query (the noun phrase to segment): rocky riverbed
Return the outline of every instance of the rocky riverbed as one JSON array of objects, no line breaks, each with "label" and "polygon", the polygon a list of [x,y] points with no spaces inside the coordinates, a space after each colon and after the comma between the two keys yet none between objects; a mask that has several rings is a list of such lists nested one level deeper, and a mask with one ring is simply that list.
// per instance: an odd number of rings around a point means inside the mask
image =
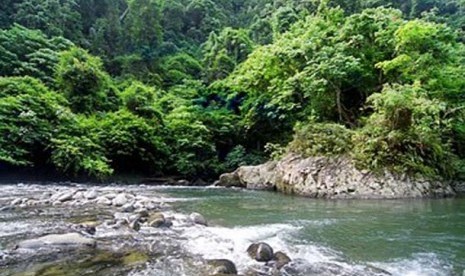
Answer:
[{"label": "rocky riverbed", "polygon": [[[371,206],[383,206],[364,203],[360,209],[351,203],[351,207],[335,205],[325,201],[298,200],[272,193],[218,188],[160,187],[141,185],[120,186],[112,185],[104,186],[68,184],[62,185],[55,184],[41,185],[1,185],[0,201],[0,275],[131,275],[250,275],[404,275],[412,272],[416,275],[451,275],[451,271],[463,269],[459,264],[463,257],[458,253],[455,258],[438,252],[433,247],[430,254],[415,253],[412,258],[404,255],[398,261],[386,258],[385,253],[393,241],[391,234],[382,234],[391,224],[390,220],[399,218],[386,214],[387,224],[376,231],[369,230],[376,218],[369,218],[373,214],[383,214],[383,207],[372,214]],[[367,255],[356,248],[370,248],[372,238],[378,239]],[[333,242],[328,243],[321,239],[327,232]],[[460,229],[460,225],[449,225],[446,229]],[[449,250],[456,247],[454,242],[444,247]],[[459,238],[451,234],[448,242]],[[399,208],[404,203],[392,203]],[[386,211],[390,212],[394,208],[386,206]],[[397,249],[402,248],[402,244],[395,244]],[[440,209],[449,206],[446,201]],[[452,224],[459,220],[447,220]],[[352,223],[361,224],[351,228]],[[335,246],[336,250],[331,249],[328,245]],[[411,248],[418,248],[416,242]],[[417,241],[413,235],[410,240]]]},{"label": "rocky riverbed", "polygon": [[[208,221],[199,213],[182,214],[174,212],[169,204],[170,198],[159,193],[149,192],[148,196],[144,186],[118,187],[111,186],[95,187],[80,185],[54,186],[23,185],[2,186],[0,232],[0,265],[3,269],[0,275],[139,275],[149,266],[152,273],[159,265],[161,275],[237,275],[238,271],[233,261],[225,259],[206,259],[191,253],[185,242],[185,232],[200,231],[208,226]],[[290,268],[291,259],[283,252],[275,252],[267,243],[257,243],[244,250],[244,255],[248,254],[257,263],[243,271],[246,275],[280,275]]]}]

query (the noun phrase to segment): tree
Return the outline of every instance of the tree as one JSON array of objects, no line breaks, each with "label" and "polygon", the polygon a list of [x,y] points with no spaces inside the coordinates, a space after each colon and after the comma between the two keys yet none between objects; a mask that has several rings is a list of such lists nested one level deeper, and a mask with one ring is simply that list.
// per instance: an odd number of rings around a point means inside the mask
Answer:
[{"label": "tree", "polygon": [[103,69],[102,63],[99,58],[92,56],[86,51],[80,48],[75,47],[60,54],[60,60],[56,72],[56,78],[57,86],[64,94],[70,103],[73,111],[79,113],[85,113],[89,114],[93,112],[111,110],[117,106],[118,102],[116,89],[107,73]]},{"label": "tree", "polygon": [[71,48],[74,43],[61,37],[48,38],[40,31],[28,29],[19,25],[15,25],[10,30],[0,30],[0,50],[2,53],[0,56],[0,76],[30,76],[41,80],[48,85],[53,85],[54,81],[53,77],[55,68],[59,59],[58,52]]},{"label": "tree", "polygon": [[225,78],[228,74],[232,72],[237,65],[245,60],[252,51],[254,45],[249,36],[248,32],[243,29],[236,30],[231,28],[224,28],[219,35],[212,33],[210,34],[209,38],[203,47],[203,51],[205,70],[205,77],[207,82],[210,82],[214,80]]},{"label": "tree", "polygon": [[76,11],[77,3],[73,0],[23,0],[16,5],[17,10],[14,17],[17,23],[31,29],[39,29],[49,36],[63,36],[78,42],[82,36],[81,15]]}]

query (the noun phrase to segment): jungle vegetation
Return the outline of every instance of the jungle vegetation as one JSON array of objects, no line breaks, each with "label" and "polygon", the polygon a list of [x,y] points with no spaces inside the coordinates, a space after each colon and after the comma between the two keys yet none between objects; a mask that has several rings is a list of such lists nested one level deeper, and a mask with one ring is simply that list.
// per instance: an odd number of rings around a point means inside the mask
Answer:
[{"label": "jungle vegetation", "polygon": [[376,171],[386,168],[397,172],[452,179],[465,178],[465,0],[232,0],[3,0],[0,12],[0,165],[11,167],[48,167],[70,176],[85,175],[101,179],[117,173],[141,173],[149,175],[178,175],[189,178],[211,178],[245,164],[255,164],[287,152],[294,152],[305,156],[326,155],[347,155],[354,159],[359,167]]}]

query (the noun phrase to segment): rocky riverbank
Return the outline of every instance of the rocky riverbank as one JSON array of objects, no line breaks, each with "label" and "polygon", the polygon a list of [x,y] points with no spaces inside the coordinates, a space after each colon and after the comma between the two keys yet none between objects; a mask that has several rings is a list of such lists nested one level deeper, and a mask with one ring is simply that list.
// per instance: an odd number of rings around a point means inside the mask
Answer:
[{"label": "rocky riverbank", "polygon": [[317,157],[305,158],[291,154],[278,161],[272,161],[256,166],[244,166],[231,173],[223,174],[217,182],[217,186],[231,187],[233,186],[261,190],[275,190],[283,193],[315,198],[338,199],[390,199],[411,198],[444,197],[454,196],[456,192],[448,181],[438,181],[412,177],[407,175],[397,175],[386,171],[380,174],[357,169],[349,158],[343,157]]},{"label": "rocky riverbank", "polygon": [[[26,195],[20,193],[2,200],[0,212],[16,215],[27,221],[33,218],[48,224],[56,223],[41,229],[39,225],[31,229],[25,229],[18,239],[6,241],[0,239],[0,266],[10,273],[0,275],[16,275],[21,272],[30,275],[125,275],[136,269],[162,262],[169,262],[179,258],[195,266],[196,272],[184,272],[179,275],[237,275],[238,271],[233,261],[225,259],[205,259],[189,253],[189,248],[185,248],[183,233],[191,231],[198,231],[209,226],[205,217],[198,213],[183,214],[175,212],[168,204],[169,198],[161,194],[147,196],[121,187],[87,187],[79,185],[62,187],[57,186],[48,188],[39,186],[17,185],[17,191],[32,191]],[[252,244],[249,249],[244,248],[244,255],[248,254],[257,263],[245,272],[245,275],[281,275],[281,270],[291,269],[286,267],[292,260],[283,252],[273,253],[273,249],[265,243]],[[50,215],[59,219],[50,222]],[[174,271],[165,275],[177,275]],[[141,186],[137,191],[144,191]]]}]

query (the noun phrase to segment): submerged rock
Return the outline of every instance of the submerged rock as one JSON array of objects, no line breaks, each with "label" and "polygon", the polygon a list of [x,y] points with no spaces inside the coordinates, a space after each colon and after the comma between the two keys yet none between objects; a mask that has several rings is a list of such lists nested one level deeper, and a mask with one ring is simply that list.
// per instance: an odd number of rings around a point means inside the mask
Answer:
[{"label": "submerged rock", "polygon": [[196,224],[207,226],[207,221],[201,214],[197,213],[194,212],[189,215],[189,218]]},{"label": "submerged rock", "polygon": [[27,240],[20,242],[17,247],[20,248],[35,249],[45,247],[60,247],[65,246],[65,247],[69,246],[74,247],[95,247],[96,241],[93,239],[85,237],[80,234],[76,233],[68,233],[66,234],[53,234],[45,236],[38,238]]},{"label": "submerged rock", "polygon": [[273,257],[272,264],[275,268],[279,270],[280,269],[286,265],[291,262],[291,261],[290,257],[286,254],[280,251],[276,251]]},{"label": "submerged rock", "polygon": [[250,257],[255,260],[259,262],[266,262],[271,261],[274,257],[273,250],[271,246],[266,243],[253,243],[247,248],[247,252]]},{"label": "submerged rock", "polygon": [[207,260],[208,270],[211,276],[212,275],[233,275],[237,274],[237,270],[235,265],[232,261],[225,259],[214,259],[212,260]]}]

